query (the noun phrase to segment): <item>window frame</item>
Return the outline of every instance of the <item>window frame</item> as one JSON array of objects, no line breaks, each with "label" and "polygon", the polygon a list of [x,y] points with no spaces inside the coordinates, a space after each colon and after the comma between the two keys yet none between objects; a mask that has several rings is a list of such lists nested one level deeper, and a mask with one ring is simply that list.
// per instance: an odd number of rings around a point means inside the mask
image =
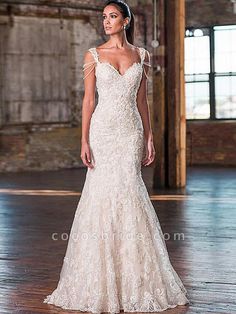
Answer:
[{"label": "window frame", "polygon": [[[213,30],[215,26],[219,27],[220,26],[228,26],[235,25],[236,27],[236,24],[223,24],[219,25],[203,26],[196,27],[198,26],[190,27],[185,26],[185,35],[187,30],[192,31],[196,30],[197,29],[208,29],[209,34],[209,38],[210,60],[210,72],[208,73],[201,73],[209,76],[209,97],[210,113],[210,117],[208,118],[198,118],[200,119],[192,118],[186,118],[187,121],[236,121],[236,117],[232,118],[217,118],[216,115],[216,100],[215,81],[216,77],[220,77],[224,76],[228,77],[232,76],[236,76],[236,72],[228,72],[216,73],[215,70],[215,39],[214,35],[216,30]],[[185,84],[192,83],[194,83],[194,81],[190,82],[185,80]],[[195,82],[201,82],[201,80],[197,81]],[[189,74],[185,74],[185,78],[187,75]],[[185,36],[185,38],[187,37],[189,36]],[[189,75],[193,75],[195,74],[191,74]]]}]

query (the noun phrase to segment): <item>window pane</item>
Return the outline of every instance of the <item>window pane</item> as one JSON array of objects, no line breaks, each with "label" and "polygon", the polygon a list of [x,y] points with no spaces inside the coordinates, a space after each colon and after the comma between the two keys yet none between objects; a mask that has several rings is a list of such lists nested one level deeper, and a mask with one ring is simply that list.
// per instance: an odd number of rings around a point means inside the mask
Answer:
[{"label": "window pane", "polygon": [[224,28],[220,29],[219,26],[215,32],[215,71],[218,72],[236,72],[236,29],[226,29]]},{"label": "window pane", "polygon": [[209,40],[209,36],[203,36],[199,37],[185,37],[185,74],[202,73],[209,73],[210,71],[210,59]]},{"label": "window pane", "polygon": [[209,75],[207,74],[195,74],[191,75],[185,75],[185,80],[186,82],[190,82],[197,81],[197,82],[202,81],[208,81],[209,79]]},{"label": "window pane", "polygon": [[210,116],[209,92],[209,83],[207,82],[195,82],[193,83],[186,83],[186,118],[189,119],[208,119]]},{"label": "window pane", "polygon": [[229,76],[227,77],[216,77],[215,81],[216,95],[216,117],[219,118],[236,118],[236,87],[235,89],[236,83],[236,76]]}]

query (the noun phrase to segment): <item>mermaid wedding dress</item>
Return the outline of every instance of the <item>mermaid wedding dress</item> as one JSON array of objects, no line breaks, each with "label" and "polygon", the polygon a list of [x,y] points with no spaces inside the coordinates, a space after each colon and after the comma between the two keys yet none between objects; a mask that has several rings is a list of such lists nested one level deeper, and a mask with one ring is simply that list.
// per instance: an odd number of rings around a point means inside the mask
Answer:
[{"label": "mermaid wedding dress", "polygon": [[100,62],[96,48],[89,49],[94,58],[94,62],[85,64],[83,69],[95,66],[96,84],[99,97],[98,103],[92,115],[90,124],[89,139],[94,168],[87,168],[86,178],[80,199],[75,214],[57,288],[44,299],[44,303],[52,304],[67,309],[96,313],[108,312],[112,313],[127,312],[160,312],[166,309],[189,303],[186,289],[170,262],[164,238],[160,224],[141,175],[141,161],[144,156],[144,138],[142,121],[136,103],[137,92],[141,81],[145,62],[145,48],[138,48],[140,56],[140,62],[134,62],[123,75],[108,62]]}]

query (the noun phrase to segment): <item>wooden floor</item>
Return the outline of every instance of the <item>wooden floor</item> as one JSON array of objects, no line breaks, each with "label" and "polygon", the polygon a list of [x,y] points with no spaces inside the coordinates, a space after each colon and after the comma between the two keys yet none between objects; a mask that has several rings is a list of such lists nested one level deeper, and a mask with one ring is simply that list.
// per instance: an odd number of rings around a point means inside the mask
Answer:
[{"label": "wooden floor", "polygon": [[[80,313],[76,311],[66,311],[54,306],[42,303],[44,297],[56,287],[68,240],[63,238],[63,234],[69,234],[75,210],[84,181],[86,171],[82,170],[65,170],[67,171],[11,174],[0,174],[0,280],[0,314],[23,313]],[[236,169],[212,168],[202,168],[188,168],[187,185],[186,189],[175,191],[166,190],[154,191],[150,189],[151,168],[145,168],[143,176],[160,221],[165,236],[170,258],[174,267],[182,279],[190,295],[191,305],[186,307],[179,307],[162,313],[176,314],[185,313],[191,314],[196,313],[223,313],[232,314],[236,312]],[[59,239],[55,242],[51,238],[52,233],[57,233]],[[181,232],[185,237],[177,238]]]}]

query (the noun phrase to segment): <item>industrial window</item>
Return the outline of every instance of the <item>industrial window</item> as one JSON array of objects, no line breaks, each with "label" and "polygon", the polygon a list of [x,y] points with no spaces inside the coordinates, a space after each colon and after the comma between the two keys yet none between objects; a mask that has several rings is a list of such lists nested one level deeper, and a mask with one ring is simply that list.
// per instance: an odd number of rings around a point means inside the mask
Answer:
[{"label": "industrial window", "polygon": [[236,119],[236,29],[236,25],[229,25],[227,26],[216,26],[204,28],[187,28],[185,35],[185,71],[186,93],[186,117],[188,120],[197,119]]}]

